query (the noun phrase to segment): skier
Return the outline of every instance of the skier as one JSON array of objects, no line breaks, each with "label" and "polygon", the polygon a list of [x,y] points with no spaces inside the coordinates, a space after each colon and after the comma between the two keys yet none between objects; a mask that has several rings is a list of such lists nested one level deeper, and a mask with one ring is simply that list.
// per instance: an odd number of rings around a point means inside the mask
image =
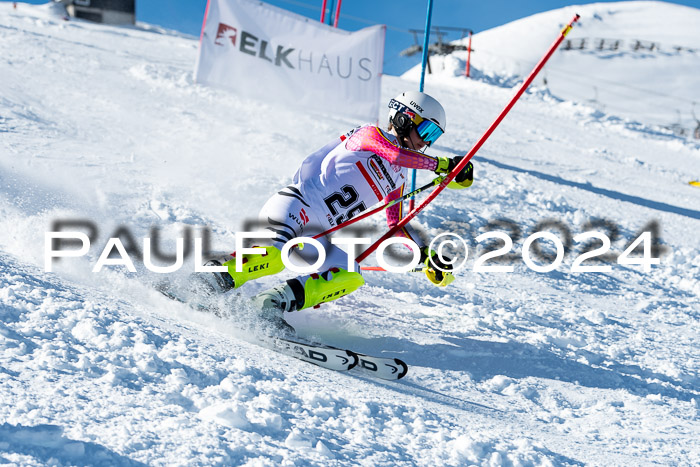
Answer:
[{"label": "skier", "polygon": [[[389,124],[386,132],[373,124],[359,127],[332,141],[306,158],[294,176],[293,183],[272,196],[260,211],[260,219],[274,235],[262,254],[235,256],[209,261],[206,265],[227,266],[228,272],[208,274],[207,281],[215,292],[224,292],[240,287],[246,282],[285,270],[281,258],[281,249],[288,241],[301,236],[311,237],[347,220],[380,201],[394,200],[403,194],[409,168],[424,169],[440,174],[449,173],[461,160],[462,156],[451,158],[430,156],[420,151],[432,144],[444,133],[446,122],[444,109],[436,99],[422,92],[404,92],[389,102]],[[326,257],[318,273],[296,277],[253,297],[253,303],[282,330],[291,330],[283,317],[284,313],[314,307],[352,293],[365,283],[357,263],[348,271],[348,255],[324,236],[318,240],[325,249]],[[410,226],[406,225],[399,234],[413,240],[420,248],[421,258],[427,278],[436,286],[445,286],[454,280],[449,265],[437,258]],[[470,162],[447,187],[466,188],[473,182],[473,167]],[[293,249],[292,258],[297,257],[313,265],[317,258],[316,248]],[[387,222],[391,228],[401,220],[402,203],[387,208]],[[243,261],[243,272],[236,272],[236,261]],[[434,265],[448,272],[443,273],[430,264],[431,256]]]}]

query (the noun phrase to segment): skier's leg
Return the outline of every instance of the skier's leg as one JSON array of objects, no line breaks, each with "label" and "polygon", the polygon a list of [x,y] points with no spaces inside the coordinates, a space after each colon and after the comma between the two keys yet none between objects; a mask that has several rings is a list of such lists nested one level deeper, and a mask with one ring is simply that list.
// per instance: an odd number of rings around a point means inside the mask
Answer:
[{"label": "skier's leg", "polygon": [[[245,283],[269,275],[276,274],[284,270],[284,264],[282,263],[280,250],[273,245],[261,246],[265,251],[259,254],[251,254],[239,255],[235,252],[229,255],[210,259],[205,262],[204,266],[223,266],[227,267],[227,272],[210,272],[193,274],[193,280],[202,286],[205,291],[211,294],[216,293],[224,293],[235,288],[241,287]],[[237,271],[237,262],[241,262],[241,272]]]},{"label": "skier's leg", "polygon": [[[355,291],[364,284],[364,280],[360,273],[357,264],[353,264],[352,270],[347,270],[348,257],[344,251],[324,239],[320,241],[326,251],[326,259],[319,270],[324,272],[300,276],[259,294],[254,299],[256,305],[264,309],[272,308],[283,311],[294,311],[318,306],[322,303],[333,301]],[[296,250],[297,256],[305,252],[306,248],[300,251]],[[310,260],[307,252],[305,260]]]},{"label": "skier's leg", "polygon": [[[273,239],[261,239],[257,244],[266,250],[264,254],[233,254],[208,260],[205,266],[227,266],[228,272],[206,273],[201,274],[200,281],[206,284],[206,289],[212,292],[226,292],[232,289],[241,287],[244,283],[281,272],[286,268],[281,259],[281,250],[285,243],[293,238],[305,235],[312,235],[321,231],[319,225],[313,228],[314,233],[310,233],[312,227],[309,221],[309,205],[303,197],[299,188],[292,185],[281,190],[270,198],[261,210],[259,218],[264,227],[259,230],[268,230],[274,234]],[[240,267],[241,271],[236,270]]]}]

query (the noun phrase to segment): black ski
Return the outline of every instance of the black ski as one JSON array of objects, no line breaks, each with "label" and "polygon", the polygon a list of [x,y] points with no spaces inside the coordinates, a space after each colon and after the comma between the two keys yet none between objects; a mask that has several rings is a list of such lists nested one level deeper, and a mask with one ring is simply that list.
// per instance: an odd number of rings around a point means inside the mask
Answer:
[{"label": "black ski", "polygon": [[[374,356],[360,353],[350,350],[323,344],[313,344],[288,338],[270,337],[270,339],[276,347],[293,348],[296,358],[327,368],[337,370],[343,370],[356,369],[361,370],[381,379],[396,380],[403,378],[408,372],[408,365],[400,359]],[[346,355],[350,355],[354,363],[349,366],[343,361]],[[341,365],[337,367],[339,358]]]},{"label": "black ski", "polygon": [[348,350],[334,348],[326,346],[309,344],[285,338],[271,336],[265,340],[268,341],[273,345],[273,349],[282,353],[290,355],[306,362],[312,363],[325,368],[337,371],[347,371],[357,366],[359,360],[358,355]]},{"label": "black ski", "polygon": [[397,380],[402,378],[408,373],[408,367],[406,363],[397,358],[377,357],[358,353],[359,362],[357,368],[360,368],[372,374],[376,377],[389,380]]}]

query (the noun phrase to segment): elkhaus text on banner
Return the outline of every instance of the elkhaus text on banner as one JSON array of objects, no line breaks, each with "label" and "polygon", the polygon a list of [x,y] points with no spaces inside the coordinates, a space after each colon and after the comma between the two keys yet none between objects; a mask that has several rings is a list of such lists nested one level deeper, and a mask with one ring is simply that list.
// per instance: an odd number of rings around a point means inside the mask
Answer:
[{"label": "elkhaus text on banner", "polygon": [[385,33],[385,26],[379,25],[352,32],[343,31],[258,1],[248,0],[210,0],[204,23],[194,78],[199,83],[225,87],[254,98],[279,101],[309,109],[342,111],[344,115],[372,121],[378,118]]}]

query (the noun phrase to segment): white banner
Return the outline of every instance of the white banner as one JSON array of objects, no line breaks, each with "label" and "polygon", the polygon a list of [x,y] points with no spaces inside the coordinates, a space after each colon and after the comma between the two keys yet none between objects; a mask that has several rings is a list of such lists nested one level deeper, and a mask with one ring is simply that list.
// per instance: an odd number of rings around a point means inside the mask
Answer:
[{"label": "white banner", "polygon": [[333,112],[374,122],[378,119],[385,32],[385,26],[381,25],[366,28],[356,32],[347,32],[255,0],[209,0],[195,73],[195,80],[199,83],[226,87],[242,94],[264,100],[282,101],[299,107]]}]

